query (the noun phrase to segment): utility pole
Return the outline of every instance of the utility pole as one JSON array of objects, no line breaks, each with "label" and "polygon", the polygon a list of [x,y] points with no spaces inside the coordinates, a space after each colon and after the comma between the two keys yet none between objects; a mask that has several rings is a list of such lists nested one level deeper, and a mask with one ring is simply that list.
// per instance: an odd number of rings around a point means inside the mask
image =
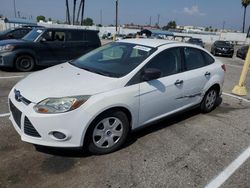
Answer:
[{"label": "utility pole", "polygon": [[150,15],[149,20],[149,24],[151,27],[152,18]]},{"label": "utility pole", "polygon": [[158,14],[157,23],[159,27],[160,21],[160,14]]},{"label": "utility pole", "polygon": [[224,32],[226,22],[224,20],[223,23],[223,30]]},{"label": "utility pole", "polygon": [[17,17],[16,12],[16,2],[17,1],[13,0],[14,7],[14,11],[15,19]]},{"label": "utility pole", "polygon": [[102,8],[100,11],[100,23],[102,26]]},{"label": "utility pole", "polygon": [[116,35],[118,31],[118,0],[116,0]]}]

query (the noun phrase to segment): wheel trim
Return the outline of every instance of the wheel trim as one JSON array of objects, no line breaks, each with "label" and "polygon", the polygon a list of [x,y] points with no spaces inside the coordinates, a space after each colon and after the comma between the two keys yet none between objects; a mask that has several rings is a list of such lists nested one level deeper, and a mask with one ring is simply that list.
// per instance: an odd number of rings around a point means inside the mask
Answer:
[{"label": "wheel trim", "polygon": [[22,58],[20,61],[20,65],[21,67],[26,69],[31,67],[31,62],[30,58]]},{"label": "wheel trim", "polygon": [[93,143],[99,148],[110,148],[114,146],[114,145],[118,143],[122,136],[124,131],[122,122],[117,118],[115,117],[108,117],[99,122],[95,127],[92,135]]},{"label": "wheel trim", "polygon": [[205,102],[205,105],[208,110],[210,110],[215,104],[217,96],[217,94],[215,90],[211,90],[207,95]]}]

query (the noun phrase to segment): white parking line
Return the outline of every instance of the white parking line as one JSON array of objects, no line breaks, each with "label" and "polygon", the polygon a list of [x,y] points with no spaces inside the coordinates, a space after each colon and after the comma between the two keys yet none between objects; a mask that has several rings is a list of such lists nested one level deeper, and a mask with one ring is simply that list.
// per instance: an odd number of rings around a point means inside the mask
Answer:
[{"label": "white parking line", "polygon": [[250,157],[250,146],[236,159],[223,171],[209,183],[205,188],[217,188],[221,186],[238,168]]},{"label": "white parking line", "polygon": [[17,78],[21,78],[25,76],[23,75],[19,75],[21,76],[12,76],[0,77],[0,79],[8,79]]},{"label": "white parking line", "polygon": [[244,98],[231,94],[223,92],[222,94],[227,96],[235,98],[239,100],[243,100],[242,101],[250,103],[250,100]]},{"label": "white parking line", "polygon": [[10,116],[10,113],[3,113],[5,114],[0,114],[0,117],[5,117]]}]

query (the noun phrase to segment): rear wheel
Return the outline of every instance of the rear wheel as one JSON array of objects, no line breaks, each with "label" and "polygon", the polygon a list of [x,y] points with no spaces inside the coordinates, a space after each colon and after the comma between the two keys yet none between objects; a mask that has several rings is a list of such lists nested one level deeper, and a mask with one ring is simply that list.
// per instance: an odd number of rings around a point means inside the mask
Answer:
[{"label": "rear wheel", "polygon": [[116,150],[120,148],[125,141],[127,137],[129,130],[129,122],[127,117],[126,114],[121,111],[116,111],[112,112],[106,113],[97,118],[92,124],[86,135],[87,137],[87,146],[89,151],[94,154],[105,154],[116,151]]},{"label": "rear wheel", "polygon": [[211,88],[205,95],[202,102],[200,107],[202,112],[205,113],[211,112],[216,106],[216,102],[218,97],[218,92],[215,88]]},{"label": "rear wheel", "polygon": [[17,57],[15,63],[16,69],[19,71],[23,72],[27,72],[33,70],[35,66],[35,62],[33,58],[34,57],[32,57],[29,55],[21,55]]}]

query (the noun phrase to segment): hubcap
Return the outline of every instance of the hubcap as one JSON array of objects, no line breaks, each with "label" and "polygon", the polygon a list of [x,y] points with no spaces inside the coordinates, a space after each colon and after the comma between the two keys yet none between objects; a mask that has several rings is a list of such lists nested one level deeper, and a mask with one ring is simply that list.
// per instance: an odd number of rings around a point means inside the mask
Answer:
[{"label": "hubcap", "polygon": [[216,101],[217,95],[216,91],[215,90],[211,90],[208,94],[206,98],[206,103],[205,104],[207,109],[210,110],[212,108],[213,108],[214,105]]},{"label": "hubcap", "polygon": [[30,61],[32,61],[28,58],[22,58],[20,61],[20,65],[21,67],[26,69],[30,67],[31,65]]},{"label": "hubcap", "polygon": [[118,118],[114,117],[108,117],[99,122],[95,128],[94,129],[92,137],[93,141],[93,142],[97,147],[102,148],[109,148],[115,145],[120,139],[123,134],[123,125],[121,121]]}]

